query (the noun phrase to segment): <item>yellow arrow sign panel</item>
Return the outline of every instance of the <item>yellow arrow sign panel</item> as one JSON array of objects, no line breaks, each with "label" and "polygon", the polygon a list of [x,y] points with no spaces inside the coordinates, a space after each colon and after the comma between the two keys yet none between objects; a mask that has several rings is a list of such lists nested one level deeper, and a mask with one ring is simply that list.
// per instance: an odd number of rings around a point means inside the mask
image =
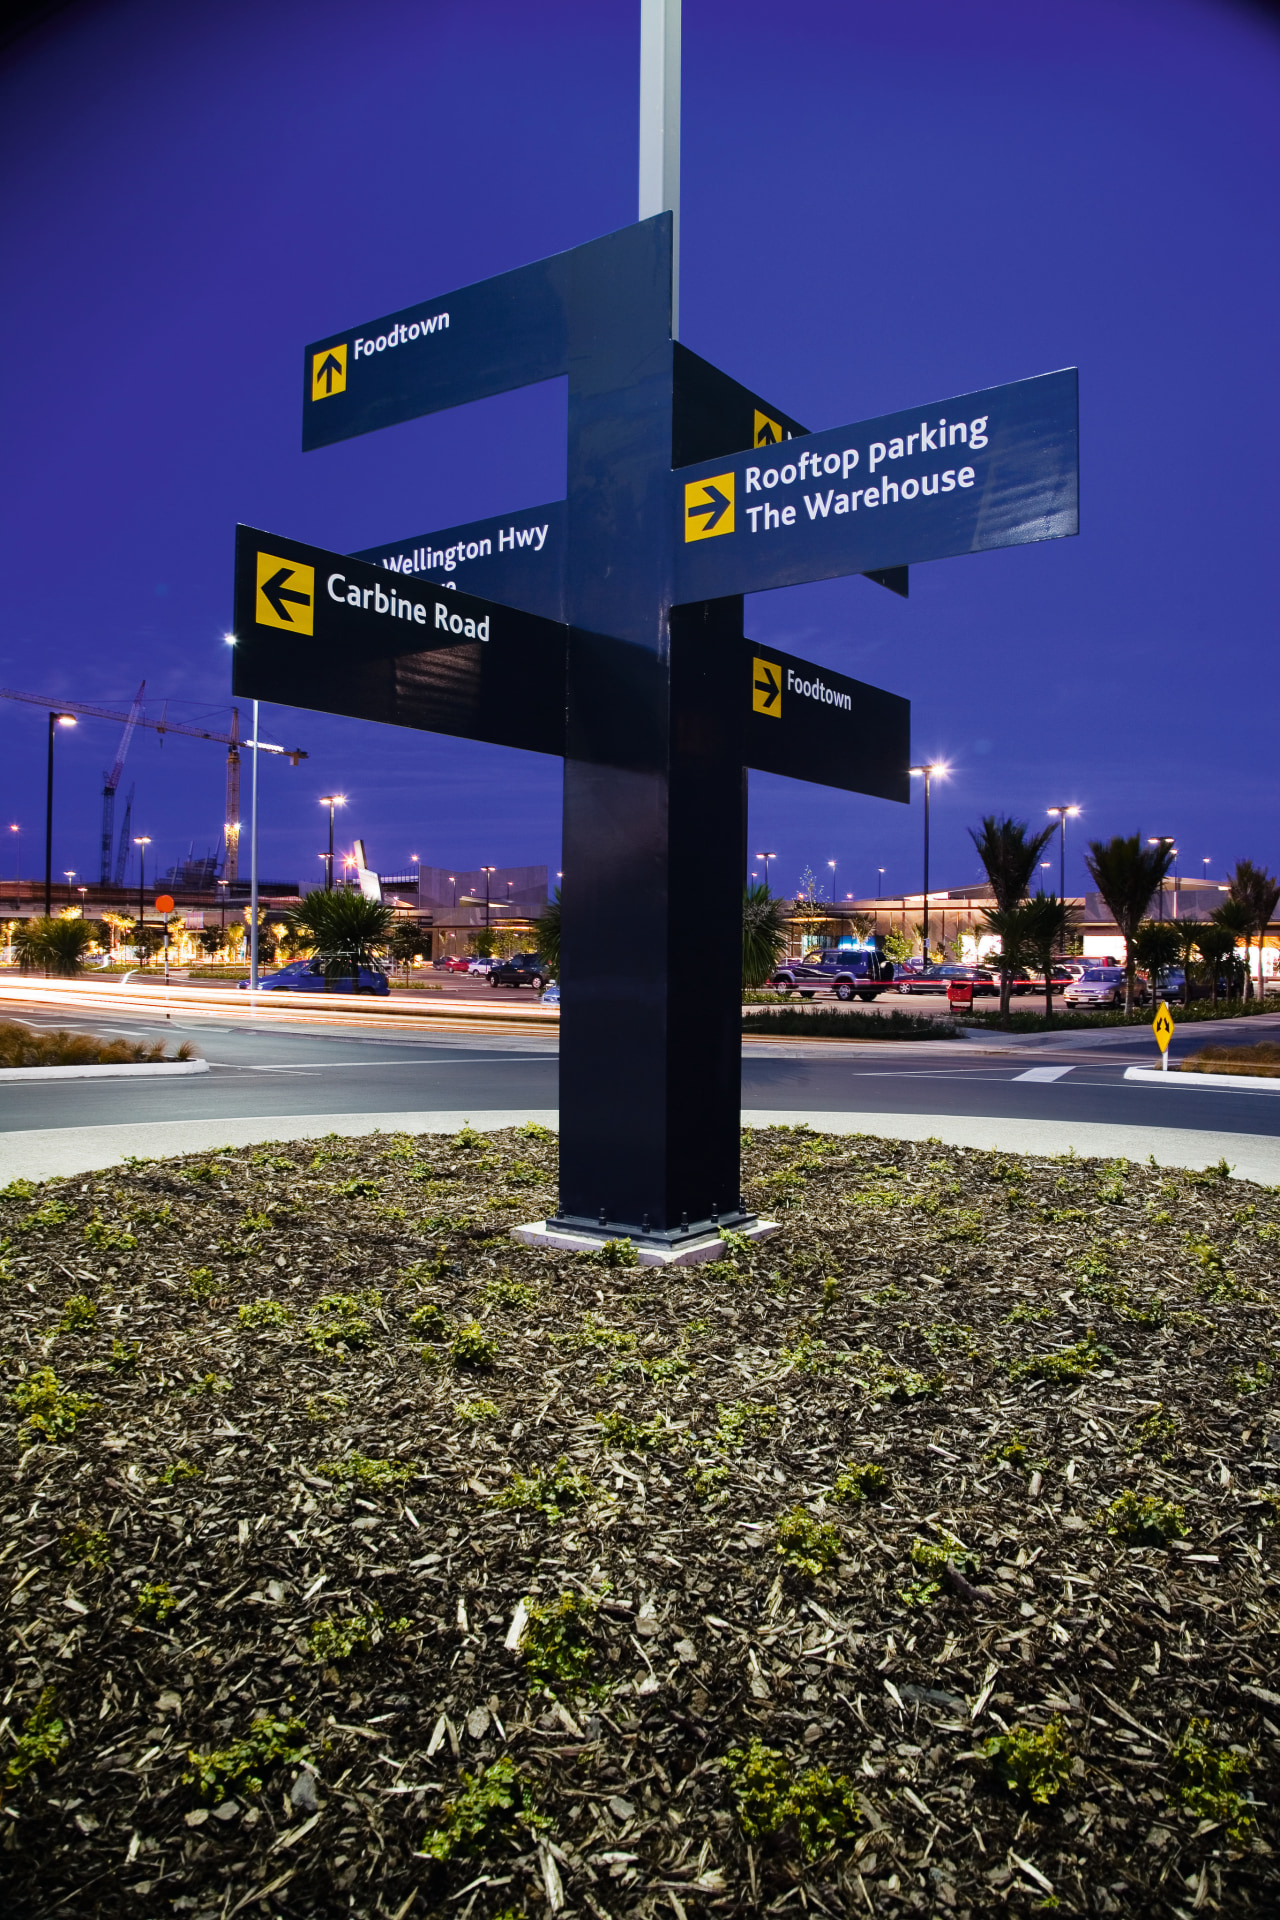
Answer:
[{"label": "yellow arrow sign panel", "polygon": [[1174,1022],[1167,1006],[1162,1002],[1151,1025],[1162,1054],[1167,1051],[1174,1032]]},{"label": "yellow arrow sign panel", "polygon": [[780,718],[781,706],[782,669],[776,664],[757,657],[752,659],[752,705],[754,711]]},{"label": "yellow arrow sign panel", "polygon": [[685,516],[685,541],[689,542],[734,532],[735,475],[730,472],[704,480],[686,484],[684,492]]},{"label": "yellow arrow sign panel", "polygon": [[347,376],[347,344],[343,343],[312,355],[312,400],[317,401],[345,391]]},{"label": "yellow arrow sign panel", "polygon": [[298,564],[259,550],[256,567],[255,622],[259,625],[281,628],[302,635],[312,636],[314,617],[314,568]]},{"label": "yellow arrow sign panel", "polygon": [[785,438],[782,424],[759,410],[755,410],[753,443],[755,447],[765,447],[778,444]]}]

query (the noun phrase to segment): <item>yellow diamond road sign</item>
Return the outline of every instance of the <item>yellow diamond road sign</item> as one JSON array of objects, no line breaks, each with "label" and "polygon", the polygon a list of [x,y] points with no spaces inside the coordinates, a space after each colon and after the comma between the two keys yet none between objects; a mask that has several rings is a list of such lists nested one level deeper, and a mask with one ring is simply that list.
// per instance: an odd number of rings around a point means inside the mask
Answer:
[{"label": "yellow diamond road sign", "polygon": [[347,344],[343,343],[313,354],[311,399],[317,401],[345,391],[347,376]]},{"label": "yellow diamond road sign", "polygon": [[782,424],[759,410],[754,411],[754,424],[753,443],[756,448],[775,445],[781,442],[785,436]]},{"label": "yellow diamond road sign", "polygon": [[752,703],[753,711],[780,718],[782,671],[778,665],[757,657],[752,659]]},{"label": "yellow diamond road sign", "polygon": [[685,543],[734,532],[735,474],[729,472],[705,480],[685,484]]},{"label": "yellow diamond road sign", "polygon": [[1153,1031],[1162,1054],[1167,1051],[1174,1032],[1174,1022],[1167,1006],[1162,1003],[1159,1008],[1152,1023]]},{"label": "yellow diamond road sign", "polygon": [[314,629],[314,569],[262,551],[257,554],[255,609],[255,620],[258,625],[280,628],[311,637]]}]

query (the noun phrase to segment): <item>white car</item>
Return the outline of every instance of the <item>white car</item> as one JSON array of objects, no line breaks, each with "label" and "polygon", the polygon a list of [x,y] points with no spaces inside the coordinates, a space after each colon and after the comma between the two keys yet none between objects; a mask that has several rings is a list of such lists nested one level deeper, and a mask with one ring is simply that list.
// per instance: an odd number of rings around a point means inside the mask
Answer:
[{"label": "white car", "polygon": [[[1087,968],[1077,980],[1066,988],[1063,995],[1064,1004],[1068,1006],[1123,1006],[1125,995],[1125,973],[1123,968],[1096,966]],[[1147,996],[1145,985],[1140,979],[1135,979],[1135,1003],[1145,1000]]]},{"label": "white car", "polygon": [[467,969],[469,975],[487,975],[495,966],[499,964],[496,958],[486,957],[480,957],[471,961]]}]

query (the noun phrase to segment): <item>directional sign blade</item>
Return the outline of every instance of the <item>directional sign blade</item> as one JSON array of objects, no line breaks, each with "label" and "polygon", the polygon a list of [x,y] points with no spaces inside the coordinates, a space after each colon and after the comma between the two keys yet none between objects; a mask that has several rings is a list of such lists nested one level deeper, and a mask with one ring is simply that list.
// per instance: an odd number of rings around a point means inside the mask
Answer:
[{"label": "directional sign blade", "polygon": [[1167,1051],[1174,1033],[1174,1021],[1166,1003],[1161,1003],[1152,1023],[1153,1031],[1162,1054]]},{"label": "directional sign blade", "polygon": [[566,548],[566,503],[562,500],[536,507],[383,544],[360,551],[356,556],[397,572],[452,585],[552,619],[563,619]]},{"label": "directional sign blade", "polygon": [[344,556],[241,526],[236,539],[234,692],[239,695],[553,754],[564,754],[567,627],[560,623]]},{"label": "directional sign blade", "polygon": [[[622,251],[639,264],[655,287],[670,283],[670,213],[664,213],[596,241],[466,287],[432,297],[310,344],[304,354],[303,450],[311,450],[424,415],[567,374],[578,345],[576,328],[591,325],[590,302],[576,297],[593,270],[609,278]],[[341,361],[340,377],[331,368],[331,358]]]},{"label": "directional sign blade", "polygon": [[909,799],[910,705],[906,699],[750,640],[743,642],[741,661],[744,727],[743,762],[750,768],[904,803]]},{"label": "directional sign blade", "polygon": [[[677,603],[687,603],[858,572],[887,573],[912,563],[1075,534],[1078,530],[1078,408],[1076,371],[1066,370],[907,412],[792,440],[733,458],[730,471],[709,461],[677,471],[671,479]],[[692,501],[708,501],[712,485],[735,498],[733,529],[689,517]]]}]

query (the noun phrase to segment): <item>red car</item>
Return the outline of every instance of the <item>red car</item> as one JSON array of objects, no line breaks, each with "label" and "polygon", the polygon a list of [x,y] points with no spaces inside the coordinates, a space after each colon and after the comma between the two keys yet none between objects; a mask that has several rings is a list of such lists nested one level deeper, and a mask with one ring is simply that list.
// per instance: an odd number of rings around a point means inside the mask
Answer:
[{"label": "red car", "polygon": [[433,968],[454,973],[468,973],[471,963],[471,957],[452,955],[448,955],[433,962]]}]

